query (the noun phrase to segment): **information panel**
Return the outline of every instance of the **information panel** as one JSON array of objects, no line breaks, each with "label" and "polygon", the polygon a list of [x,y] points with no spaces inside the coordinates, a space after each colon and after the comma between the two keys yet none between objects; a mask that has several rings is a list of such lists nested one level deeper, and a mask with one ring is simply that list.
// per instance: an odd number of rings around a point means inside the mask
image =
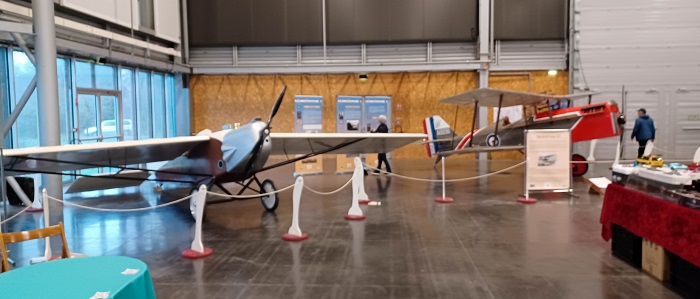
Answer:
[{"label": "information panel", "polygon": [[[339,133],[357,133],[362,132],[363,124],[362,113],[363,115],[363,96],[337,96],[336,131]],[[354,157],[359,155],[348,155],[342,154],[337,156],[336,161],[336,172],[341,173],[352,172],[354,169]]]},{"label": "information panel", "polygon": [[528,191],[570,191],[571,187],[571,135],[569,130],[526,130],[526,157],[525,192],[527,196]]},{"label": "information panel", "polygon": [[[323,100],[321,96],[306,96],[300,95],[295,97],[295,132],[300,133],[318,133],[322,132],[323,114],[323,107],[322,109]],[[322,173],[323,171],[323,159],[321,155],[295,162],[295,175]]]},{"label": "information panel", "polygon": [[[391,106],[390,102],[391,98],[387,96],[366,96],[364,100],[364,120],[366,132],[371,132],[377,129],[379,125],[378,117],[381,115],[385,115],[388,120],[391,120],[391,112],[390,108]],[[372,167],[378,167],[378,155],[375,153],[369,153],[365,155],[366,163]],[[392,132],[391,121],[386,121],[389,128],[389,132]]]}]

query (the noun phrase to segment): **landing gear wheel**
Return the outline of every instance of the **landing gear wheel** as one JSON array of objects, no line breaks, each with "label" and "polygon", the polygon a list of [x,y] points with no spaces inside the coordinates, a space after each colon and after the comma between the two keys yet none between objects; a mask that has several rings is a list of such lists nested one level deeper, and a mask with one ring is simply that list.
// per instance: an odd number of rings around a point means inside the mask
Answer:
[{"label": "landing gear wheel", "polygon": [[[585,174],[588,170],[589,166],[587,163],[572,163],[571,166],[572,175],[575,176],[581,176]],[[573,162],[587,162],[586,158],[581,155],[577,154],[573,154],[571,160]]]},{"label": "landing gear wheel", "polygon": [[[277,194],[271,194],[269,195],[261,196],[261,200],[262,204],[266,210],[271,212],[276,210],[278,205],[278,201]],[[261,189],[262,193],[268,193],[276,191],[276,188],[271,180],[267,179],[261,185]]]},{"label": "landing gear wheel", "polygon": [[492,147],[500,146],[500,137],[493,133],[489,133],[486,138],[486,142],[487,146]]},{"label": "landing gear wheel", "polygon": [[[190,190],[190,195],[192,195],[192,196],[189,200],[189,210],[191,215],[196,222],[196,199],[194,195],[200,191],[198,190],[200,189],[194,188]],[[207,214],[206,211],[206,199],[205,201],[205,206],[203,214],[203,220],[205,219]]]}]

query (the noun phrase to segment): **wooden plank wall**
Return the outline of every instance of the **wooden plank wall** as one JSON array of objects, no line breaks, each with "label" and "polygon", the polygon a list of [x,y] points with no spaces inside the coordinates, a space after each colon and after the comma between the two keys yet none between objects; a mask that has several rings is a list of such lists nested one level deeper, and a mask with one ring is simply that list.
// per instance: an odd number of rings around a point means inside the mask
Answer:
[{"label": "wooden plank wall", "polygon": [[[437,100],[478,87],[478,77],[476,72],[424,72],[420,73],[396,73],[368,74],[368,80],[363,82],[358,80],[358,74],[342,74],[254,75],[193,75],[190,82],[192,106],[192,128],[197,132],[206,129],[219,130],[223,124],[246,123],[255,117],[267,119],[274,101],[284,85],[288,86],[287,94],[280,110],[273,123],[273,131],[282,132],[292,132],[294,128],[294,110],[293,101],[294,95],[321,95],[324,99],[324,132],[336,132],[335,115],[335,99],[337,95],[392,95],[394,126],[395,131],[423,133],[422,122],[424,118],[434,115],[440,115],[454,127],[455,112],[458,118],[456,132],[463,134],[468,131],[473,113],[472,108],[441,104]],[[533,91],[550,91],[556,93],[565,93],[568,84],[567,75],[563,72],[551,78],[544,72],[533,72]],[[528,87],[527,77],[523,76],[493,77],[490,82],[494,87],[526,91]],[[426,157],[426,150],[424,146],[409,146],[394,152],[394,158],[417,158]],[[399,118],[401,122],[400,128],[395,124]]]}]

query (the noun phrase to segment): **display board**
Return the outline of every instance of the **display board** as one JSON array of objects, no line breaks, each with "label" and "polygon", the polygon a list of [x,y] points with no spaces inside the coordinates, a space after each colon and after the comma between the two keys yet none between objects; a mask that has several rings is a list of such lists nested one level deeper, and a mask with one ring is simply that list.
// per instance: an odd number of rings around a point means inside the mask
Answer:
[{"label": "display board", "polygon": [[[391,96],[345,96],[341,95],[336,97],[336,109],[337,113],[336,118],[337,122],[336,129],[337,133],[360,132],[373,132],[379,125],[379,116],[384,114],[387,118],[387,124],[389,127],[389,132],[391,132]],[[352,172],[354,169],[353,160],[358,155],[338,155],[336,162],[336,172],[341,173]],[[372,154],[364,154],[364,161],[371,167],[376,167],[378,163],[377,153]]]},{"label": "display board", "polygon": [[[364,109],[363,107],[364,125],[367,132],[371,132],[377,129],[379,125],[378,117],[381,115],[385,115],[388,121],[386,123],[389,128],[389,132],[392,132],[391,121],[391,98],[387,96],[366,96],[364,99]],[[365,154],[365,163],[376,168],[378,165],[378,156],[375,152],[370,154]]]},{"label": "display board", "polygon": [[[323,101],[322,96],[309,96],[299,95],[295,97],[295,132],[300,133],[322,133],[323,111],[322,105]],[[315,174],[323,172],[323,160],[322,156],[317,156],[295,162],[295,174],[299,175],[308,174]]]},{"label": "display board", "polygon": [[[363,131],[363,121],[362,117],[363,113],[363,96],[337,96],[336,117],[336,131],[339,133],[357,133]],[[354,169],[354,157],[359,155],[337,155],[336,162],[336,173],[343,173],[352,172]]]},{"label": "display board", "polygon": [[528,197],[529,191],[566,191],[571,192],[572,185],[571,174],[571,137],[570,130],[560,129],[553,129],[549,130],[526,130],[526,147],[525,152],[526,160],[525,183],[525,196]]}]

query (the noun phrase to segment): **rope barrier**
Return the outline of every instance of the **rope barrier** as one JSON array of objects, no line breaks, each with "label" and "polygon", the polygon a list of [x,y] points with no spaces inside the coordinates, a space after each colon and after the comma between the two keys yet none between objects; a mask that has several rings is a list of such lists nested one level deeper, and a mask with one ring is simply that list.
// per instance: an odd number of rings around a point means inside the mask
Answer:
[{"label": "rope barrier", "polygon": [[129,209],[106,209],[86,206],[74,203],[69,202],[56,198],[49,196],[47,198],[67,205],[85,209],[97,211],[108,212],[134,212],[151,210],[171,205],[190,199],[194,195],[189,195],[174,201],[159,205],[149,207]]},{"label": "rope barrier", "polygon": [[351,177],[346,183],[339,188],[333,191],[327,192],[318,191],[304,185],[304,188],[314,193],[321,195],[331,195],[339,192],[348,186],[352,181],[353,177]]},{"label": "rope barrier", "polygon": [[[602,164],[613,163],[616,161],[612,160],[599,160],[601,161],[595,160],[597,161],[572,161],[569,163],[576,164]],[[693,162],[690,160],[664,160],[664,162],[676,162],[680,163],[689,162]],[[632,163],[636,161],[637,160],[621,160],[617,162],[624,163]]]},{"label": "rope barrier", "polygon": [[254,198],[271,195],[279,193],[290,189],[294,187],[294,183],[284,188],[274,191],[266,193],[261,194],[247,195],[231,195],[218,193],[210,191],[207,191],[207,194],[223,197],[238,198],[243,199]]},{"label": "rope barrier", "polygon": [[0,225],[7,223],[13,219],[26,211],[31,208],[31,205],[21,210],[21,211],[14,215],[0,222]]},{"label": "rope barrier", "polygon": [[[525,164],[525,161],[519,163],[503,169],[490,173],[482,175],[471,177],[456,179],[448,179],[444,180],[444,182],[449,183],[466,181],[478,179],[487,177],[501,173],[516,168]],[[404,179],[425,182],[443,182],[442,180],[438,180],[418,178],[400,175],[394,173],[390,173],[385,171],[381,169],[376,169],[383,173],[387,175]],[[373,169],[374,168],[364,163],[362,164],[369,169]]]}]

